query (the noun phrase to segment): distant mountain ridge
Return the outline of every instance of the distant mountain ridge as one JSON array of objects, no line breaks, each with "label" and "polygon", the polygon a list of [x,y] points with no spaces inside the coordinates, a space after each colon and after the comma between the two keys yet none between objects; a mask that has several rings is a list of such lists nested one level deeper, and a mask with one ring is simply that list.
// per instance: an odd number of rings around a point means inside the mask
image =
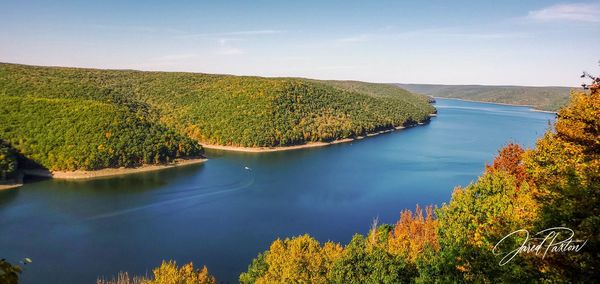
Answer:
[{"label": "distant mountain ridge", "polygon": [[462,99],[485,102],[510,104],[521,105],[527,105],[539,110],[550,111],[556,111],[567,103],[570,95],[571,87],[557,87],[553,86],[547,87],[515,86],[466,85],[451,85],[429,84],[399,84],[393,84],[411,92],[437,97]]}]

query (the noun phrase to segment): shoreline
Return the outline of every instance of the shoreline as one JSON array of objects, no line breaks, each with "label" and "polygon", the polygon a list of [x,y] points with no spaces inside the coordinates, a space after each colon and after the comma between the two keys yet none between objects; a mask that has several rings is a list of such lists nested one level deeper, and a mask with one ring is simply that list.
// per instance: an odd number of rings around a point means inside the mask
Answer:
[{"label": "shoreline", "polygon": [[[193,158],[177,159],[171,163],[160,165],[145,165],[133,168],[107,168],[96,170],[56,171],[52,171],[44,169],[25,169],[21,171],[21,176],[30,176],[63,180],[88,180],[100,178],[120,176],[138,173],[157,171],[170,168],[203,163],[209,159],[204,158]],[[206,149],[238,152],[255,153],[261,153],[287,151],[300,149],[321,147],[343,143],[350,142],[391,132],[421,125],[428,123],[428,121],[409,126],[399,126],[388,129],[366,134],[366,135],[349,138],[340,139],[329,142],[311,142],[299,145],[268,147],[247,147],[229,146],[205,144],[200,143],[201,146]],[[0,184],[0,190],[16,188],[23,186],[24,181],[7,184]],[[436,117],[437,113],[431,113],[429,117]]]},{"label": "shoreline", "polygon": [[86,180],[98,178],[109,177],[139,173],[156,171],[171,168],[202,163],[206,161],[206,158],[192,158],[188,159],[178,159],[171,163],[162,165],[145,165],[134,168],[107,168],[98,170],[84,171],[86,170],[68,171],[52,171],[41,169],[35,169],[23,170],[25,175],[66,180]]},{"label": "shoreline", "polygon": [[[27,169],[21,170],[20,176],[30,176],[66,180],[87,180],[99,178],[120,176],[124,175],[156,171],[176,167],[203,163],[209,159],[203,157],[201,158],[191,158],[175,159],[172,163],[159,165],[144,165],[133,168],[107,168],[96,170],[56,171],[52,171],[45,169]],[[238,152],[257,153],[277,152],[301,149],[321,147],[354,141],[407,128],[427,124],[429,120],[408,126],[397,126],[390,129],[383,130],[356,137],[340,139],[329,142],[311,142],[299,145],[267,147],[245,147],[216,145],[199,143],[202,147],[206,149]],[[4,184],[0,184],[0,190],[16,188],[23,186],[22,179],[14,183]],[[428,117],[436,117],[438,113],[431,113]]]},{"label": "shoreline", "polygon": [[556,111],[551,111],[536,109],[535,106],[531,105],[517,104],[505,103],[493,102],[481,101],[465,99],[450,97],[433,97],[436,99],[446,99],[463,101],[490,104],[500,105],[509,106],[525,107],[529,108],[529,110],[537,112],[552,113],[556,114],[558,112]]},{"label": "shoreline", "polygon": [[[297,145],[286,146],[264,147],[251,147],[229,146],[206,144],[201,143],[202,147],[206,149],[228,151],[238,152],[255,153],[260,153],[277,152],[294,150],[310,148],[323,147],[337,144],[350,142],[363,139],[367,137],[371,137],[386,133],[392,132],[397,130],[401,130],[407,128],[403,126],[398,126],[391,129],[384,130],[372,133],[367,134],[363,136],[358,136],[354,138],[348,138],[340,139],[329,142],[311,142],[303,144]],[[418,125],[424,124],[423,122]]]}]

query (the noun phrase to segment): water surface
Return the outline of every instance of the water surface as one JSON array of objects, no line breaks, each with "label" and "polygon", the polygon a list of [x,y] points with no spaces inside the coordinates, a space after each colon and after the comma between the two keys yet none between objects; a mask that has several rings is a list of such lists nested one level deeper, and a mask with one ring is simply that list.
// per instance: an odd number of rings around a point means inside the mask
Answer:
[{"label": "water surface", "polygon": [[20,189],[0,192],[0,256],[13,261],[26,257],[34,259],[23,274],[23,283],[94,283],[99,275],[111,276],[122,270],[144,275],[164,259],[174,259],[181,263],[192,261],[197,265],[205,264],[220,281],[236,282],[238,276],[258,253],[266,250],[273,239],[309,233],[321,241],[330,240],[347,243],[354,233],[366,233],[373,218],[378,217],[381,222],[394,223],[403,209],[412,209],[415,205],[440,204],[447,202],[454,187],[471,183],[483,170],[484,164],[491,161],[498,148],[510,141],[531,147],[547,128],[555,114],[532,112],[528,108],[439,99],[436,105],[440,115],[426,125],[352,142],[327,147],[261,154],[243,153],[207,152],[210,160],[204,164],[92,181],[68,181],[46,180],[30,183]]}]

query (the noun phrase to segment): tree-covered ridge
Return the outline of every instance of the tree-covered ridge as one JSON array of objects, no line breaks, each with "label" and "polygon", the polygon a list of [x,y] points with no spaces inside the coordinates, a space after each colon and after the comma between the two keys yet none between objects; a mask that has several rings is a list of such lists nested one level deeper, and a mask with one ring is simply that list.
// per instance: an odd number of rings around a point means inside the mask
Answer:
[{"label": "tree-covered ridge", "polygon": [[392,84],[372,83],[356,81],[327,80],[321,81],[317,80],[313,81],[324,83],[335,87],[341,89],[349,91],[367,94],[376,97],[382,97],[405,96],[412,96],[421,99],[426,99],[425,97],[414,94],[404,89]]},{"label": "tree-covered ridge", "polygon": [[531,106],[539,110],[552,111],[556,111],[561,107],[567,104],[571,87],[539,87],[517,86],[493,86],[471,85],[444,85],[422,84],[396,84],[412,92],[445,98],[454,98],[485,102],[510,104]]},{"label": "tree-covered ridge", "polygon": [[431,113],[435,111],[422,96],[413,95],[399,88],[381,94],[376,91],[361,92],[374,89],[375,84],[356,89],[362,83],[356,83],[343,88],[330,82],[290,78],[269,78],[183,73],[102,70],[70,68],[38,67],[9,64],[0,64],[0,92],[12,96],[30,96],[50,98],[73,98],[115,103],[126,106],[136,112],[144,112],[180,134],[188,136],[203,143],[249,147],[294,145],[314,141],[326,141],[356,136],[383,129],[426,121]]}]

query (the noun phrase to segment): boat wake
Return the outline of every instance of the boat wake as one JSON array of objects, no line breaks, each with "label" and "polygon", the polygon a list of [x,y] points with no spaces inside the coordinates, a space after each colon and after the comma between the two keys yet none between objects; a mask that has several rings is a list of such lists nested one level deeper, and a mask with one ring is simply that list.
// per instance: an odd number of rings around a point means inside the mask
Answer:
[{"label": "boat wake", "polygon": [[232,193],[244,190],[254,184],[255,176],[246,170],[241,179],[232,183],[222,185],[202,186],[183,188],[180,190],[158,193],[155,195],[161,199],[168,197],[170,199],[161,200],[140,206],[125,209],[97,215],[85,219],[89,221],[97,220],[119,216],[143,210],[177,203],[187,201],[194,201],[198,203],[205,200],[209,197]]}]

